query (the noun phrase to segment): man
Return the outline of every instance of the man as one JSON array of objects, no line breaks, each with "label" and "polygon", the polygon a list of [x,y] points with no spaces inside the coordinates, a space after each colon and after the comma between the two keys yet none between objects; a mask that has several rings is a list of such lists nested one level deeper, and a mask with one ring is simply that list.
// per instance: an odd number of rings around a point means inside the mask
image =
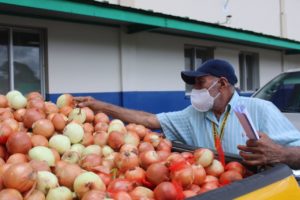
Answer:
[{"label": "man", "polygon": [[[114,118],[118,118],[125,122],[140,124],[152,129],[162,129],[166,137],[171,140],[179,140],[190,145],[204,147],[214,149],[219,144],[225,152],[240,154],[247,165],[261,165],[281,163],[285,163],[292,168],[300,168],[300,133],[278,109],[270,102],[259,99],[239,96],[234,87],[237,82],[237,78],[231,64],[223,60],[214,59],[205,62],[195,71],[185,71],[181,72],[182,79],[188,84],[193,85],[193,89],[191,93],[191,105],[181,111],[162,113],[156,115],[141,111],[127,109],[100,101],[98,101],[90,97],[77,97],[76,99],[81,107],[88,106],[96,112],[103,112]],[[260,133],[260,140],[249,140],[243,133],[244,131],[233,110],[237,105],[242,105],[246,107],[255,126]]]}]

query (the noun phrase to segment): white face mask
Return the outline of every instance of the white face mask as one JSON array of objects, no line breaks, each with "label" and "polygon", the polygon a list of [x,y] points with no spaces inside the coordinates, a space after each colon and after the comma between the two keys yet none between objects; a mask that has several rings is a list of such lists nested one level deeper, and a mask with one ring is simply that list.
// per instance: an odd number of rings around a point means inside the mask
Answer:
[{"label": "white face mask", "polygon": [[217,81],[216,80],[207,90],[206,88],[198,90],[199,89],[192,89],[190,99],[191,97],[191,103],[193,107],[197,110],[201,112],[205,112],[209,110],[213,107],[214,101],[220,94],[219,92],[215,97],[213,97],[211,96],[209,92],[209,91],[212,87],[216,85]]}]

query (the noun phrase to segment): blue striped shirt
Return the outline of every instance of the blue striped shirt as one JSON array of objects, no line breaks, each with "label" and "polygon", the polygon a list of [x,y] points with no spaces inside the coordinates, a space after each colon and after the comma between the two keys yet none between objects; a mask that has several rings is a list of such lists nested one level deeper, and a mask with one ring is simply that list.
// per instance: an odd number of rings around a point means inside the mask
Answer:
[{"label": "blue striped shirt", "polygon": [[[238,105],[244,105],[247,109],[257,130],[267,134],[276,143],[286,146],[300,146],[300,133],[284,115],[280,111],[273,103],[260,99],[239,96],[237,92],[235,92],[226,109],[230,109],[229,115],[226,123],[222,140],[222,145],[225,152],[229,153],[238,154],[239,150],[236,148],[239,144],[244,145],[248,138],[247,138],[241,125],[232,108],[236,107]],[[156,114],[164,133],[169,140],[179,140],[187,144],[200,147],[215,149],[213,135],[212,122],[215,123],[218,131],[220,134],[220,128],[224,118],[225,113],[221,114],[219,122],[212,111],[204,112],[200,112],[196,110],[191,106],[188,107],[180,111]]]}]

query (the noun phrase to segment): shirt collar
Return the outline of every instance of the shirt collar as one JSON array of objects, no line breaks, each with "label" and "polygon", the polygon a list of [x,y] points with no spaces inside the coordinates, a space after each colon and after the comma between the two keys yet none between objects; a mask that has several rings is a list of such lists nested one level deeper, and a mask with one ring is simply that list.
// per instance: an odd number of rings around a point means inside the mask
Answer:
[{"label": "shirt collar", "polygon": [[[235,90],[234,93],[231,99],[226,107],[225,111],[222,115],[220,119],[224,118],[223,117],[223,116],[228,109],[230,109],[229,114],[231,115],[233,112],[233,108],[235,108],[238,103],[238,99],[241,97],[239,95]],[[218,124],[218,122],[213,112],[211,110],[205,113],[206,116],[205,117],[209,119],[211,121],[216,122],[214,123]]]}]

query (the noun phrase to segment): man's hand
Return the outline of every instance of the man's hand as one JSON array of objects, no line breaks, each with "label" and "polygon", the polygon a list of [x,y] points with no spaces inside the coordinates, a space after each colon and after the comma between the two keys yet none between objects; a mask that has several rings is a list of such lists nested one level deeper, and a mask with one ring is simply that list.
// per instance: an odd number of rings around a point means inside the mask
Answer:
[{"label": "man's hand", "polygon": [[102,112],[102,110],[105,105],[105,103],[95,99],[94,98],[90,96],[85,96],[87,97],[74,97],[75,103],[76,101],[77,106],[82,107],[88,107],[94,111],[95,113]]},{"label": "man's hand", "polygon": [[284,149],[285,148],[280,145],[275,143],[265,134],[260,132],[260,139],[258,140],[249,139],[246,143],[246,146],[242,145],[238,145],[238,149],[242,151],[240,151],[240,156],[244,159],[244,163],[248,165],[256,165],[254,166],[263,165],[274,164],[282,162],[285,158]]}]

